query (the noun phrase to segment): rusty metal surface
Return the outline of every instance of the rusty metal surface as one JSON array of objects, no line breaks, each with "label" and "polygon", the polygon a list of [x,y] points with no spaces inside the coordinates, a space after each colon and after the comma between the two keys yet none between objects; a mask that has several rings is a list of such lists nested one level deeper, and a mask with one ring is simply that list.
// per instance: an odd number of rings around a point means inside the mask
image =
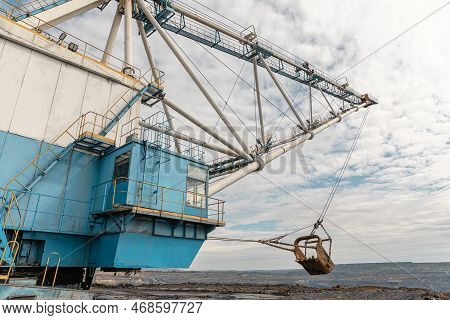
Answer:
[{"label": "rusty metal surface", "polygon": [[[331,258],[324,248],[322,244],[322,240],[319,236],[315,235],[310,235],[297,238],[294,243],[294,253],[296,258],[296,262],[303,266],[304,269],[311,275],[321,275],[330,273],[335,267],[335,265],[331,259]],[[306,255],[302,250],[302,247],[306,248],[310,248],[311,250],[315,250],[315,255],[309,258]],[[312,239],[314,243],[314,246],[310,246]]]}]

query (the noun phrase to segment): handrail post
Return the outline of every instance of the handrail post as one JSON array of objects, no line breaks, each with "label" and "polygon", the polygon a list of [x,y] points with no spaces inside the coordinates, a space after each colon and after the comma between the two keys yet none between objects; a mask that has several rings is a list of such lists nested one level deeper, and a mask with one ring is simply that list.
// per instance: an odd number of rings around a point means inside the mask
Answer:
[{"label": "handrail post", "polygon": [[115,204],[116,189],[117,185],[117,179],[116,177],[113,181],[113,192],[112,203],[112,207],[110,208],[114,208]]},{"label": "handrail post", "polygon": [[[162,214],[163,210],[164,194],[165,188],[163,187],[161,187],[161,194],[162,192],[161,199],[161,207],[160,214]],[[158,187],[157,188],[158,190]]]},{"label": "handrail post", "polygon": [[57,252],[53,252],[48,255],[48,256],[46,265],[44,273],[41,284],[41,287],[43,287],[45,282],[45,280],[49,266],[50,258],[52,255],[56,255],[58,258],[56,266],[55,272],[52,283],[52,287],[54,287],[56,281],[57,275],[59,269],[61,258],[60,254]]}]

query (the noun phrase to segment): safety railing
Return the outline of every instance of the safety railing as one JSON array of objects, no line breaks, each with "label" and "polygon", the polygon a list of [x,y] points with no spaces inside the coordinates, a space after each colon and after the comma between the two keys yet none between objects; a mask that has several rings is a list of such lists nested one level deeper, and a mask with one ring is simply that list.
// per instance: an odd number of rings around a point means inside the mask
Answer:
[{"label": "safety railing", "polygon": [[69,1],[71,0],[23,0],[19,1],[16,1],[20,7],[11,6],[9,12],[8,12],[10,16],[17,20],[23,19],[31,15],[40,13],[47,10]]},{"label": "safety railing", "polygon": [[124,207],[135,207],[141,209],[147,209],[151,212],[163,215],[173,216],[179,219],[184,219],[207,220],[221,224],[224,220],[224,201],[210,197],[208,197],[204,194],[175,189],[159,185],[144,181],[140,181],[127,178],[118,178],[95,186],[92,193],[91,206],[91,212],[93,214],[111,211],[117,208]]},{"label": "safety railing", "polygon": [[106,138],[112,145],[116,145],[118,130],[119,122],[116,122],[111,128],[107,134],[103,137],[102,133],[105,127],[110,123],[114,123],[114,119],[108,117],[104,115],[101,115],[95,112],[89,112],[80,116],[78,139],[85,137],[87,135],[101,137],[102,139]]},{"label": "safety railing", "polygon": [[[32,192],[23,192],[22,198],[19,202],[17,207],[11,213],[15,220],[22,219],[21,230],[65,233],[82,234],[90,234],[89,225],[89,211],[90,205],[89,201],[84,201],[76,200],[38,193]],[[4,226],[8,229],[11,229],[11,221]]]},{"label": "safety railing", "polygon": [[[14,21],[20,20],[20,24],[30,31],[50,42],[65,48],[70,51],[79,53],[82,57],[104,65],[122,74],[125,67],[129,67],[134,71],[133,76],[139,78],[142,76],[142,70],[135,66],[127,66],[123,60],[105,52],[105,51],[57,27],[30,14],[31,4],[23,4],[26,6],[19,5],[10,0],[0,0],[0,14]],[[21,17],[26,17],[26,19],[21,19]]]},{"label": "safety railing", "polygon": [[0,266],[2,266],[7,259],[8,270],[6,275],[3,275],[2,280],[7,283],[14,269],[15,261],[17,254],[18,254],[20,245],[18,241],[20,230],[23,222],[22,215],[16,195],[14,191],[1,189],[0,190],[2,193],[0,209],[1,223],[2,227],[0,231],[4,233],[4,240],[7,240],[6,235],[6,229],[9,229],[12,234],[11,239],[5,244],[1,250],[0,261]]},{"label": "safety railing", "polygon": [[61,259],[61,255],[57,252],[54,252],[50,253],[47,259],[46,265],[42,279],[41,286],[43,287],[45,283],[46,278],[48,271],[50,260],[50,259],[52,256],[56,256],[57,257],[57,261],[55,266],[55,270],[52,281],[51,286],[52,287],[54,287],[56,282],[57,276],[59,270]]},{"label": "safety railing", "polygon": [[[131,141],[141,141],[147,143],[152,146],[166,150],[170,150],[177,153],[175,146],[169,133],[173,132],[170,128],[166,115],[163,112],[159,111],[146,119],[139,117],[130,120],[122,126],[120,134],[120,146]],[[201,161],[203,161],[206,148],[191,141],[185,141],[178,138],[178,142],[180,149],[180,154],[187,157]]]}]

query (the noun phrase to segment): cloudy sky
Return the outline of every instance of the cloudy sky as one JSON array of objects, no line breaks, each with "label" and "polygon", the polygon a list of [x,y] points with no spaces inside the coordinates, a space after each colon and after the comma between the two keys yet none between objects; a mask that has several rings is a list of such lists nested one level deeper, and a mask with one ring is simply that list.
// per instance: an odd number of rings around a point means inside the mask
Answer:
[{"label": "cloudy sky", "polygon": [[[258,34],[336,77],[347,77],[351,86],[363,93],[367,92],[377,97],[380,104],[371,108],[365,127],[339,190],[328,212],[325,226],[333,238],[333,256],[337,263],[404,261],[422,262],[437,261],[450,261],[450,86],[450,5],[445,1],[360,1],[354,0],[334,1],[318,0],[314,1],[282,0],[216,1],[209,0],[201,2],[236,22],[235,28],[254,26]],[[226,200],[226,227],[218,229],[211,235],[247,239],[267,238],[312,224],[323,206],[346,156],[363,116],[361,111],[304,144],[301,154],[297,151],[275,162],[262,173],[252,175],[219,193],[217,197]],[[172,34],[175,40],[213,86],[216,92],[204,81],[220,105],[230,96],[225,112],[251,145],[255,141],[255,104],[253,91],[198,44]],[[284,269],[297,267],[291,254],[255,244],[207,241],[193,264],[192,269]],[[166,94],[213,128],[218,118],[157,34],[153,34],[150,40],[159,68],[165,72]],[[95,10],[64,24],[66,29],[103,49],[115,9],[112,4],[102,12]],[[260,69],[265,120],[268,132],[276,131],[279,136],[288,135],[294,123],[279,113],[288,107],[266,74]],[[249,83],[253,83],[252,66],[208,49]],[[304,90],[296,84],[282,80],[300,109],[306,114],[308,106]],[[148,69],[143,50],[135,29],[135,64]],[[188,122],[174,113],[178,130],[201,136],[198,132],[188,127]],[[321,97],[315,92],[315,114],[323,113]],[[118,40],[114,54],[123,58],[122,34]],[[201,9],[195,1],[186,0],[188,4]],[[226,130],[219,123],[218,132],[225,134]],[[303,167],[300,157],[304,157],[307,165]],[[215,14],[202,8],[208,14]]]}]

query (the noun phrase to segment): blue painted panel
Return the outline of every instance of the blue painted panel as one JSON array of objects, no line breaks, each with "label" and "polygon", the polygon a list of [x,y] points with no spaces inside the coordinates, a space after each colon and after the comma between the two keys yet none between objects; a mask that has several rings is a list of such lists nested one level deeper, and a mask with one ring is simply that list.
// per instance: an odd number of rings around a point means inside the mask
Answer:
[{"label": "blue painted panel", "polygon": [[[1,149],[0,160],[0,186],[4,186],[7,182],[10,179],[23,168],[29,162],[30,162],[40,149],[40,142],[32,139],[9,133],[2,132],[4,139],[3,148]],[[32,179],[32,171],[30,171],[26,179]],[[13,188],[19,188],[16,184]]]},{"label": "blue painted panel", "polygon": [[128,267],[137,268],[189,268],[195,257],[203,244],[203,240],[164,237],[141,234],[122,233],[118,244],[115,262],[115,267],[120,268]]},{"label": "blue painted panel", "polygon": [[[84,153],[73,151],[60,161],[34,187],[31,193],[24,194],[19,203],[20,211],[24,222],[22,230],[29,230],[87,234],[89,230],[89,205],[92,187],[97,182],[98,158]],[[0,159],[0,181],[3,185],[7,181],[30,162],[40,150],[44,150],[48,145],[32,139],[9,133],[1,132],[0,138],[5,142]],[[38,166],[44,169],[52,160],[51,153],[47,153],[39,159]],[[21,182],[26,183],[31,180],[37,169],[26,170],[27,175],[21,178]],[[12,211],[14,218],[18,219],[17,211]]]},{"label": "blue painted panel", "polygon": [[[44,250],[41,262],[41,266],[45,266],[49,255],[54,252],[58,252],[61,256],[61,266],[79,267],[87,265],[87,260],[89,244],[89,237],[70,235],[36,232],[25,232],[23,236],[24,239],[39,240],[45,240]],[[57,261],[56,257],[51,256],[49,265],[54,266]]]},{"label": "blue painted panel", "polygon": [[92,242],[90,250],[89,261],[89,266],[104,267],[114,267],[114,262],[116,254],[117,245],[119,240],[119,234],[109,234],[107,235],[103,235],[97,239]]}]

